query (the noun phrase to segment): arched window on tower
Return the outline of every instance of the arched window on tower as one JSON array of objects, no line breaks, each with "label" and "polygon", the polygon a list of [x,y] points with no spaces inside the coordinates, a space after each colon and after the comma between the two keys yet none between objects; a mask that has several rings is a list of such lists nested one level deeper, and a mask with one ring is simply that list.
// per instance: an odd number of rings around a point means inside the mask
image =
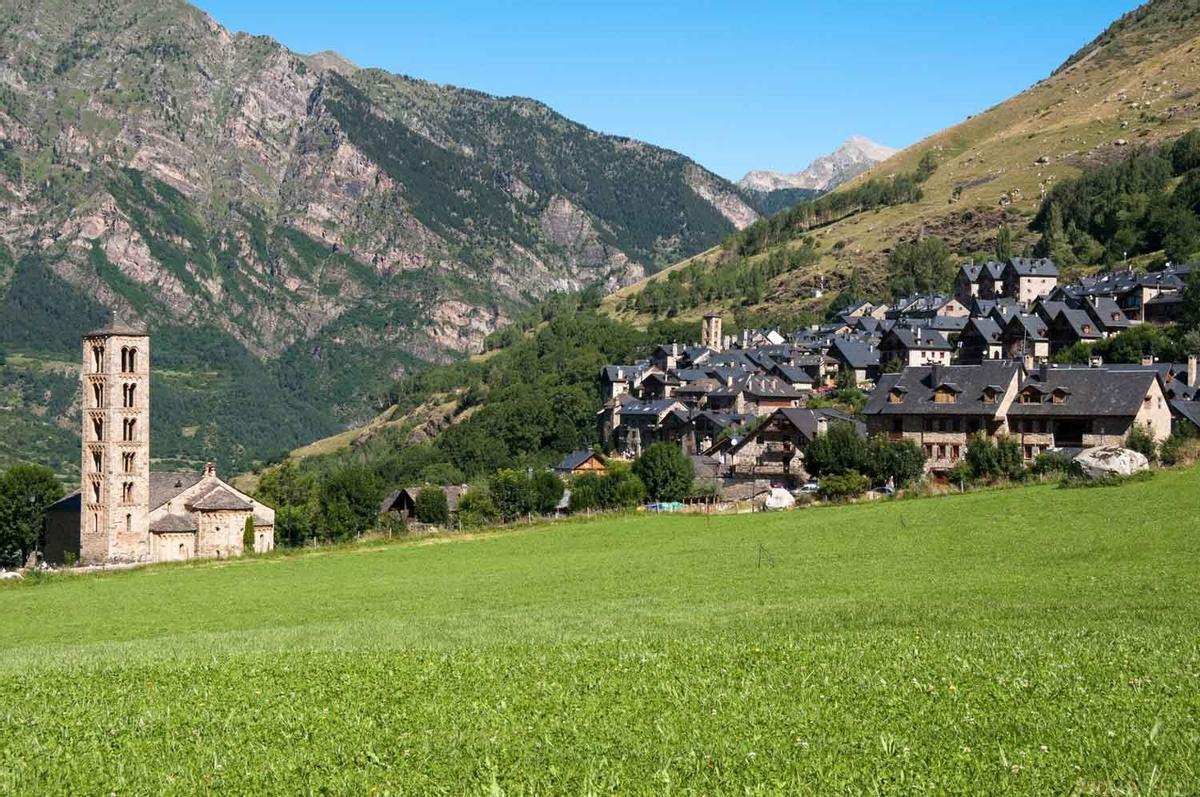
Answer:
[{"label": "arched window on tower", "polygon": [[92,418],[93,426],[93,430],[96,441],[104,441],[104,423],[102,418]]},{"label": "arched window on tower", "polygon": [[102,493],[102,487],[101,482],[97,480],[92,482],[91,486],[92,488],[92,493],[94,502],[98,503],[101,501]]},{"label": "arched window on tower", "polygon": [[94,471],[98,472],[102,470],[102,453],[98,450],[91,450],[92,466]]},{"label": "arched window on tower", "polygon": [[125,482],[122,486],[122,502],[127,504],[133,501],[133,482]]},{"label": "arched window on tower", "polygon": [[103,371],[104,350],[104,346],[93,346],[92,350],[93,362],[93,370],[98,373]]},{"label": "arched window on tower", "polygon": [[93,406],[97,408],[103,408],[104,404],[103,399],[103,387],[101,383],[96,383],[92,385],[94,402]]},{"label": "arched window on tower", "polygon": [[135,406],[136,400],[136,383],[130,383],[123,385],[123,406],[127,408],[131,408]]},{"label": "arched window on tower", "polygon": [[126,452],[122,454],[123,473],[133,473],[135,461],[136,454],[132,452]]},{"label": "arched window on tower", "polygon": [[137,358],[138,352],[136,348],[129,348],[127,354],[127,367],[125,370],[128,372],[135,372],[137,369]]},{"label": "arched window on tower", "polygon": [[136,440],[136,419],[129,418],[123,420],[123,441],[132,441]]}]

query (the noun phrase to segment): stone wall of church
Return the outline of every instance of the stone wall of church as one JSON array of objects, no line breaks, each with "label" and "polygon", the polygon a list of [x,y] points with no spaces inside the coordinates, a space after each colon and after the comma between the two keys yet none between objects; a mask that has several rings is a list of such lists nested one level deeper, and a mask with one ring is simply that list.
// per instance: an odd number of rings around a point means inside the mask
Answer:
[{"label": "stone wall of church", "polygon": [[243,551],[243,536],[246,519],[252,516],[251,511],[239,510],[219,510],[221,511],[199,512],[195,514],[198,528],[196,548],[196,556],[203,557],[223,558],[241,555]]}]

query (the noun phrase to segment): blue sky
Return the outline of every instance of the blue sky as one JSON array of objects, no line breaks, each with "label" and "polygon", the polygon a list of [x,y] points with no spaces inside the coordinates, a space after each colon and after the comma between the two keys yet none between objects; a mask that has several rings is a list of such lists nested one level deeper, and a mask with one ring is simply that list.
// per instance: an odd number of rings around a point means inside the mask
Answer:
[{"label": "blue sky", "polygon": [[854,2],[625,2],[515,2],[479,0],[381,3],[317,0],[200,0],[199,5],[226,27],[274,37],[297,52],[335,49],[358,64],[502,95],[530,96],[593,128],[639,139],[680,151],[732,180],[753,167],[794,171],[856,133],[899,148],[993,105],[1045,76],[1121,14],[1137,5],[1136,0],[1007,0],[1003,3],[858,0]]}]

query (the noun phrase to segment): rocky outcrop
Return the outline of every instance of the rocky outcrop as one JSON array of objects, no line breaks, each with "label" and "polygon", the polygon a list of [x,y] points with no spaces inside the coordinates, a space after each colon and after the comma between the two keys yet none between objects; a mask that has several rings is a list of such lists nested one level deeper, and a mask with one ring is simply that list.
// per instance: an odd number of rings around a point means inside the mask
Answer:
[{"label": "rocky outcrop", "polygon": [[832,190],[878,163],[896,154],[898,150],[879,144],[861,136],[851,136],[834,152],[816,159],[801,171],[790,174],[763,170],[749,171],[738,183],[738,187],[762,194],[784,189],[808,189],[824,192]]},{"label": "rocky outcrop", "polygon": [[1129,476],[1149,469],[1149,461],[1142,453],[1118,446],[1104,446],[1086,449],[1078,454],[1074,459],[1084,476],[1093,479],[1099,479]]}]

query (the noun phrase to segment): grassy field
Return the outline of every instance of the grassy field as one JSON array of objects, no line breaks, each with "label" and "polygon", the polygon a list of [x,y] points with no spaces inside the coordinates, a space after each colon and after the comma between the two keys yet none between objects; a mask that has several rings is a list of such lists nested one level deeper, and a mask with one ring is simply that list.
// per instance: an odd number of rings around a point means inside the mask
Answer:
[{"label": "grassy field", "polygon": [[1041,487],[767,515],[621,518],[568,523],[447,542],[429,541],[47,580],[0,589],[0,792],[95,794],[517,794],[574,793],[819,794],[1196,794],[1200,786],[1200,474],[1194,468],[1119,487],[1069,490]]}]

